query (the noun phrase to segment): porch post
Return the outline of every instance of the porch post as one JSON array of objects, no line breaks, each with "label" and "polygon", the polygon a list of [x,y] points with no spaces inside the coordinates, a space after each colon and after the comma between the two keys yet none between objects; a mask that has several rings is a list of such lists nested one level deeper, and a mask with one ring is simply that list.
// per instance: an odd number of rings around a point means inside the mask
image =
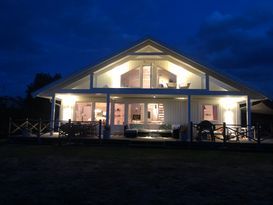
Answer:
[{"label": "porch post", "polygon": [[125,105],[125,112],[124,125],[128,125],[129,121],[128,123],[128,108],[129,110],[128,105],[129,107],[128,103],[123,104]]},{"label": "porch post", "polygon": [[188,95],[187,108],[188,108],[187,117],[188,123],[188,127],[187,131],[188,139],[191,139],[191,134],[192,136],[191,129],[192,131],[191,125],[192,127],[191,118],[191,95]]},{"label": "porch post", "polygon": [[246,116],[247,114],[246,118],[247,124],[247,128],[248,134],[247,132],[248,139],[250,142],[252,135],[251,130],[252,126],[251,121],[252,121],[251,114],[251,100],[249,96],[247,96],[246,105]]},{"label": "porch post", "polygon": [[106,126],[109,126],[110,123],[109,122],[110,112],[109,114],[110,108],[110,95],[111,94],[107,93],[106,100]]},{"label": "porch post", "polygon": [[55,98],[55,94],[53,94],[51,100],[51,109],[50,124],[50,128],[51,132],[50,130],[50,135],[52,136],[54,131],[55,117],[55,103],[56,105]]}]

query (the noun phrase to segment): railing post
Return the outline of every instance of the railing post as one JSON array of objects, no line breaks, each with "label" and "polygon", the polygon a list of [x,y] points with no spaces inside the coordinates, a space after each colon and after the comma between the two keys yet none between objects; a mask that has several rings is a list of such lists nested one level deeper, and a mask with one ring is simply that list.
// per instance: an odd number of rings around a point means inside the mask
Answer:
[{"label": "railing post", "polygon": [[256,124],[255,129],[256,129],[257,143],[260,144],[261,142],[261,131],[260,133],[261,129],[261,125],[260,124]]},{"label": "railing post", "polygon": [[41,131],[41,125],[42,127],[41,122],[42,124],[41,119],[40,117],[38,127],[38,132],[37,137],[38,143],[40,143]]},{"label": "railing post", "polygon": [[103,121],[99,120],[99,139],[101,140],[102,126],[102,122]]},{"label": "railing post", "polygon": [[193,123],[191,120],[190,125],[190,132],[189,130],[190,134],[189,132],[190,136],[190,143],[194,142],[193,141]]},{"label": "railing post", "polygon": [[11,135],[11,129],[12,123],[12,119],[13,118],[9,117],[9,121],[8,134],[9,138]]},{"label": "railing post", "polygon": [[223,143],[226,144],[226,124],[227,123],[223,122]]},{"label": "railing post", "polygon": [[29,123],[28,118],[26,118],[26,129],[28,132]]}]

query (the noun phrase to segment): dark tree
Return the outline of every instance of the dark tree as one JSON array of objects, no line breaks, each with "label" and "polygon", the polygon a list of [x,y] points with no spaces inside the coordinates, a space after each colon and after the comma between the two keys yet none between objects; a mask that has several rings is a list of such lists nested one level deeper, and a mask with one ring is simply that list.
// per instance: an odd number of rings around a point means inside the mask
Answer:
[{"label": "dark tree", "polygon": [[[39,119],[39,118],[47,120],[50,118],[50,114],[51,104],[49,100],[33,96],[33,93],[43,87],[61,78],[61,74],[56,74],[53,76],[47,73],[37,73],[34,78],[33,82],[28,85],[26,91],[25,107],[26,113],[26,117],[35,119]],[[55,111],[58,112],[58,110]]]},{"label": "dark tree", "polygon": [[26,90],[27,98],[32,97],[32,93],[45,86],[55,81],[60,79],[61,77],[62,76],[58,73],[53,76],[47,73],[37,73],[35,76],[34,81],[28,85]]}]

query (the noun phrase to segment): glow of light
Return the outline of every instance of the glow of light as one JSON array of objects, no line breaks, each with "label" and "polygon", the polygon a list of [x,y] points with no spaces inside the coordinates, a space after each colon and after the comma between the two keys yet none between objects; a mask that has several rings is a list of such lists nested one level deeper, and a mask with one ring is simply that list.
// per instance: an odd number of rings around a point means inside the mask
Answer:
[{"label": "glow of light", "polygon": [[236,107],[237,103],[237,102],[236,98],[232,98],[226,97],[227,98],[222,98],[220,99],[220,103],[223,107],[224,109],[229,110],[234,109]]},{"label": "glow of light", "polygon": [[62,120],[68,121],[69,119],[73,120],[74,108],[74,107],[77,97],[72,95],[61,95],[60,97],[62,100],[63,111],[63,115]]},{"label": "glow of light", "polygon": [[187,98],[183,97],[178,97],[174,99],[181,100],[185,100]]},{"label": "glow of light", "polygon": [[114,96],[110,98],[115,99],[121,98],[117,96]]},{"label": "glow of light", "polygon": [[226,122],[226,124],[235,124],[234,119],[234,112],[230,110],[226,110],[225,112],[224,110],[224,122]]},{"label": "glow of light", "polygon": [[177,76],[177,86],[181,85],[183,86],[188,84],[186,83],[189,83],[190,72],[185,69],[182,67],[170,62],[168,62],[168,69],[169,71]]},{"label": "glow of light", "polygon": [[120,88],[121,76],[123,74],[129,71],[129,63],[127,62],[125,63],[124,63],[120,65],[113,68],[112,70],[108,71],[109,78],[111,79],[112,83],[113,84],[109,87],[118,88]]}]

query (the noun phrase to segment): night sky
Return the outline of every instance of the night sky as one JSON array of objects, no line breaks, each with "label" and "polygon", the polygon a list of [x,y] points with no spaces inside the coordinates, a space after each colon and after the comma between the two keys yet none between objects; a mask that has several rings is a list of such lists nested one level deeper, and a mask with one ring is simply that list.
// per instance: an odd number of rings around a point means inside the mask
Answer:
[{"label": "night sky", "polygon": [[86,66],[95,64],[133,45],[140,40],[150,37],[191,58],[202,64],[226,74],[273,98],[273,0],[235,0],[217,0],[151,1],[147,0],[129,1],[86,1],[56,0],[52,1],[26,0],[2,0],[0,4],[0,25],[1,29],[0,36],[0,95],[24,96],[26,87],[33,79],[35,74],[39,72],[47,72],[51,74],[60,73],[64,77]]}]

